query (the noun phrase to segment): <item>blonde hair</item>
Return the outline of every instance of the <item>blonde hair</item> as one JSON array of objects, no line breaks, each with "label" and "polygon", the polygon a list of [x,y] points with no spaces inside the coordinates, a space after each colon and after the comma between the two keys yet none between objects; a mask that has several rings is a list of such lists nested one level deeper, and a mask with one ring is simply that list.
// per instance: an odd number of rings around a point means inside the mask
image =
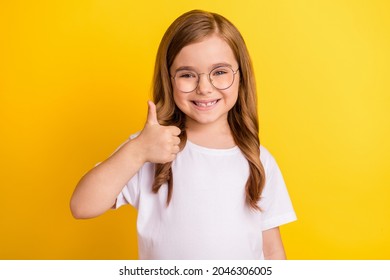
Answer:
[{"label": "blonde hair", "polygon": [[[255,82],[251,60],[244,41],[240,33],[232,23],[222,16],[214,13],[197,10],[193,10],[182,15],[171,24],[161,40],[156,59],[153,82],[153,96],[157,109],[158,118],[161,125],[171,125],[179,127],[182,131],[180,136],[181,143],[179,148],[184,149],[187,138],[185,130],[185,116],[176,105],[173,98],[173,90],[169,70],[175,58],[182,48],[192,43],[197,42],[212,34],[216,34],[226,41],[232,50],[238,63],[240,71],[240,82],[237,102],[228,114],[228,122],[235,142],[248,161],[250,172],[246,185],[246,202],[251,208],[260,210],[258,205],[265,181],[265,174],[263,166],[260,160],[260,152],[259,131],[257,111],[257,98]],[[171,166],[171,162],[163,164],[156,164],[153,190],[156,194],[163,183],[168,183],[168,190],[167,205],[171,201],[173,189],[173,178]]]}]

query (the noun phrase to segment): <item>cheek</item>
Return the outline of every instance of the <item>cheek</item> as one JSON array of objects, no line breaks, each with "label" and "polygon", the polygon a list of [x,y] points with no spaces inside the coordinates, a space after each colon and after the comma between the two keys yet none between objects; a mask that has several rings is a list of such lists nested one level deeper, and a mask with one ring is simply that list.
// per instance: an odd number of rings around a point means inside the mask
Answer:
[{"label": "cheek", "polygon": [[232,102],[236,103],[236,102],[238,98],[239,87],[240,85],[239,81],[235,81],[231,88],[230,89],[229,94],[228,92],[229,98],[231,101]]},{"label": "cheek", "polygon": [[182,112],[183,110],[184,98],[182,94],[179,93],[174,90],[173,94],[173,98],[176,105]]}]

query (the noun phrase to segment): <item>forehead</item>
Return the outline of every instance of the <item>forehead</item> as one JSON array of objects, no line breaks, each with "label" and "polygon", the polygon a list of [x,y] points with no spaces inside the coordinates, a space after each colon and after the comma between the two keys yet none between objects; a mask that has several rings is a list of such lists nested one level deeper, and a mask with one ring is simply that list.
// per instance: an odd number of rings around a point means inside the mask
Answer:
[{"label": "forehead", "polygon": [[206,38],[198,42],[193,43],[186,46],[182,49],[175,58],[171,67],[172,69],[176,69],[180,67],[186,66],[204,70],[208,69],[212,66],[220,63],[224,63],[236,66],[237,64],[234,54],[228,43],[219,36],[215,35],[206,37]]}]

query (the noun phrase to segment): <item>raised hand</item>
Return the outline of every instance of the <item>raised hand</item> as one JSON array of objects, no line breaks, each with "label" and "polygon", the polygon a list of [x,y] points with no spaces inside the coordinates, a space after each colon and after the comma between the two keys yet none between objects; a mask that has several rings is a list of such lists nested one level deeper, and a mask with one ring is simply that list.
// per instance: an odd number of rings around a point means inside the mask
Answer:
[{"label": "raised hand", "polygon": [[140,148],[145,162],[160,163],[164,163],[173,161],[180,150],[179,146],[180,142],[180,138],[178,137],[182,131],[178,127],[174,126],[163,126],[159,124],[157,117],[156,106],[152,101],[148,101],[148,113],[146,122],[144,127],[140,135],[135,139],[138,143]]}]

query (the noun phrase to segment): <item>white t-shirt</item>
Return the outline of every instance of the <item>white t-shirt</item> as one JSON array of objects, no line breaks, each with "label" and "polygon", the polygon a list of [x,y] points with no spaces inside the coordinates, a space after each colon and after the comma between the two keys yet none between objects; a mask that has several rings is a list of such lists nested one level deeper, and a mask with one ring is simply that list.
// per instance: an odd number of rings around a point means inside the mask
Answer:
[{"label": "white t-shirt", "polygon": [[151,189],[154,177],[154,164],[146,163],[132,179],[125,186],[117,198],[116,208],[128,203],[138,209],[137,225],[139,254],[139,259],[263,259],[262,244],[262,231],[296,220],[296,216],[294,211],[281,173],[273,157],[264,147],[260,146],[260,157],[266,173],[266,183],[259,204],[263,212],[255,211],[245,203],[245,186],[249,173],[249,164],[241,151],[237,146],[230,149],[211,149],[199,146],[187,140],[186,146],[178,155],[172,164],[173,180],[173,191],[171,203],[167,206],[167,184],[163,185],[157,194],[153,193]]}]

